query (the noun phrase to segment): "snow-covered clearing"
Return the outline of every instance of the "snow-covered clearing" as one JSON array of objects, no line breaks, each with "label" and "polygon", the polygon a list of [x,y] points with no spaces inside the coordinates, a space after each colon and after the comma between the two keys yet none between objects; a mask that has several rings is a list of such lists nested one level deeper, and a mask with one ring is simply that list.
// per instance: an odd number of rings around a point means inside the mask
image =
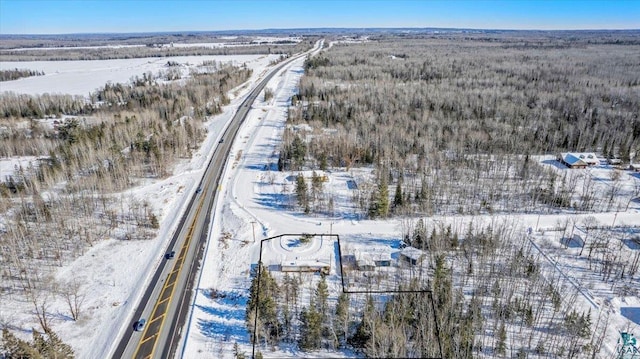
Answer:
[{"label": "snow-covered clearing", "polygon": [[[361,251],[397,254],[398,242],[402,235],[403,220],[363,220],[351,201],[355,185],[364,185],[373,178],[369,169],[336,170],[328,172],[317,171],[317,175],[327,177],[322,189],[335,199],[333,216],[309,217],[291,209],[295,201],[295,173],[278,172],[276,150],[285,122],[290,96],[294,94],[296,82],[302,71],[299,63],[283,75],[273,79],[269,86],[274,90],[275,97],[267,103],[256,103],[234,144],[222,185],[224,198],[218,203],[206,256],[189,325],[187,341],[182,358],[233,358],[234,343],[238,343],[240,351],[249,354],[252,349],[244,317],[250,282],[250,270],[259,260],[260,240],[286,233],[338,234],[355,253]],[[596,213],[548,213],[517,215],[497,215],[429,217],[430,221],[462,230],[470,223],[489,223],[495,221],[510,221],[516,230],[524,232],[532,227],[532,239],[550,260],[544,271],[567,277],[567,285],[575,285],[584,296],[576,301],[576,310],[585,311],[595,303],[594,319],[599,310],[610,311],[610,321],[603,356],[613,355],[620,331],[639,332],[637,296],[620,296],[605,290],[595,294],[592,288],[610,285],[599,283],[597,279],[581,276],[590,272],[582,261],[561,246],[557,228],[565,221],[597,221],[601,225],[640,226],[640,203],[633,201],[622,203],[613,202],[612,207],[620,212]],[[266,265],[287,262],[317,261],[336,260],[333,243],[326,240],[304,247],[290,238],[283,240],[272,240],[263,244],[263,259]],[[631,192],[638,186],[640,179],[625,171],[619,179],[610,179],[611,168],[604,166],[571,173],[582,179],[599,182],[590,189],[602,194],[615,183],[619,194]],[[350,357],[353,353],[329,352],[302,353],[293,348],[263,353],[265,357]],[[339,292],[339,278],[333,265],[328,280],[334,299]],[[554,166],[549,157],[540,157],[541,162]],[[557,170],[563,172],[571,171],[558,165]],[[303,172],[304,176],[310,178],[311,172]],[[318,252],[311,254],[311,246]]]},{"label": "snow-covered clearing", "polygon": [[210,61],[238,66],[244,65],[258,72],[279,56],[275,55],[218,55],[216,56],[186,56],[155,58],[147,58],[77,61],[41,61],[19,62],[0,62],[0,70],[7,70],[16,68],[45,72],[44,76],[35,76],[9,81],[0,82],[0,94],[7,91],[34,95],[46,93],[68,94],[86,96],[108,82],[114,83],[126,83],[132,78],[150,72],[154,75],[161,71],[167,71],[167,62],[174,62],[180,64],[180,70],[183,76],[188,75],[189,70]]},{"label": "snow-covered clearing", "polygon": [[[293,36],[283,37],[258,36],[251,38],[247,38],[246,41],[235,41],[205,42],[191,43],[173,42],[155,47],[169,47],[184,48],[195,47],[216,48],[242,46],[252,46],[257,44],[274,43],[281,43],[285,41],[288,43],[297,43],[302,41],[302,38]],[[52,47],[31,47],[8,49],[0,50],[0,53],[5,52],[42,50],[57,51],[55,50],[100,49],[107,48],[112,49],[127,48],[144,47],[148,45],[136,44],[129,45],[119,44],[113,45],[78,46]],[[238,36],[228,36],[226,37],[220,37],[221,40],[237,40]]]},{"label": "snow-covered clearing", "polygon": [[[327,177],[322,189],[334,198],[333,216],[306,216],[292,209],[296,173],[278,172],[276,149],[285,125],[287,107],[303,72],[301,58],[272,79],[268,86],[275,96],[265,103],[260,96],[236,139],[223,178],[223,196],[216,206],[207,250],[186,332],[186,342],[180,354],[184,358],[232,358],[234,342],[244,354],[252,352],[244,317],[250,282],[250,267],[258,261],[261,239],[285,233],[338,234],[354,252],[363,251],[396,254],[405,219],[372,221],[363,219],[351,200],[356,186],[365,184],[373,178],[370,169],[337,170],[316,173]],[[81,257],[57,270],[56,279],[61,282],[91,278],[81,289],[85,296],[81,318],[77,323],[66,317],[66,304],[59,298],[51,298],[52,328],[74,348],[79,358],[103,358],[112,349],[132,314],[136,303],[156,265],[162,260],[166,244],[189,198],[193,193],[219,135],[250,87],[246,85],[232,94],[232,104],[207,124],[209,132],[205,143],[192,159],[179,165],[170,178],[128,191],[125,196],[147,199],[158,213],[161,223],[158,238],[147,241],[99,240]],[[619,212],[597,213],[547,213],[519,215],[445,216],[427,218],[431,222],[463,229],[471,222],[510,221],[518,232],[532,228],[531,239],[542,252],[545,273],[557,273],[567,279],[567,284],[578,288],[582,295],[576,302],[576,310],[609,311],[610,319],[603,356],[612,356],[621,331],[640,333],[640,305],[638,284],[629,288],[636,293],[629,295],[611,290],[612,282],[602,282],[576,253],[580,248],[562,244],[562,231],[556,230],[567,221],[577,225],[575,235],[585,230],[582,223],[596,221],[602,226],[640,226],[640,202],[630,201],[611,205]],[[334,263],[328,278],[331,295],[334,299],[339,290],[334,243],[329,240],[302,245],[290,238],[283,242],[272,242],[263,248],[264,259],[274,262],[328,260]],[[33,305],[15,298],[3,298],[0,302],[0,323],[22,331],[28,337],[28,331],[37,324],[31,313]],[[604,166],[577,172],[593,183],[592,189],[603,195],[614,182],[609,174],[611,169]],[[300,353],[293,347],[286,350],[262,353],[267,357],[353,357],[353,353],[343,352]],[[85,95],[101,84],[97,79],[86,87],[77,79],[93,77],[87,64],[82,76],[69,69],[67,89],[87,87],[79,92],[65,91]],[[255,69],[250,84],[255,83],[273,57],[233,57],[211,56],[216,59],[227,58],[246,62]],[[126,82],[131,76],[154,70],[132,60],[108,60],[120,61],[138,69],[120,77],[114,77],[117,71],[104,69],[104,78],[114,82]],[[640,181],[637,175],[625,172],[616,181],[617,193],[633,191]],[[631,254],[639,250],[629,233],[620,235],[620,241]],[[53,92],[40,90],[46,82],[23,88],[26,93]],[[162,69],[168,59],[155,59],[155,70]],[[189,57],[185,62],[196,63],[209,57]],[[46,80],[50,72],[43,68],[32,68],[46,72],[46,76],[32,78]],[[539,159],[550,166],[556,166],[548,159]],[[568,169],[558,166],[557,171],[567,173]],[[313,173],[304,172],[307,178]]]},{"label": "snow-covered clearing", "polygon": [[[244,318],[249,285],[251,265],[258,262],[260,240],[270,236],[285,233],[329,233],[332,224],[329,218],[319,220],[292,215],[277,210],[291,194],[292,184],[286,173],[271,172],[277,159],[275,152],[284,123],[291,96],[295,94],[297,83],[303,72],[301,58],[272,80],[267,87],[273,89],[274,97],[265,104],[259,96],[235,141],[222,184],[224,196],[222,201],[218,202],[211,232],[204,265],[202,269],[192,313],[188,326],[186,345],[182,353],[183,358],[228,358],[233,356],[233,345],[237,342],[242,352],[251,353],[251,348]],[[314,261],[320,258],[329,262],[334,252],[334,243],[329,241],[299,247],[278,241],[266,244],[272,249],[263,251],[270,261],[276,262],[285,260]],[[342,176],[333,177],[332,191],[348,193],[346,181]],[[292,348],[286,352],[277,352],[278,357],[313,357],[315,354],[301,353]],[[320,352],[316,357],[350,357],[352,353],[334,353]],[[281,195],[282,185],[269,184],[272,176],[277,183],[289,183],[287,192]],[[346,224],[341,221],[333,227],[336,233]],[[353,226],[359,228],[355,233],[365,229],[353,221]],[[340,208],[349,208],[348,197]],[[339,293],[333,283],[333,293]],[[336,274],[333,270],[331,275],[335,280]]]},{"label": "snow-covered clearing", "polygon": [[[127,241],[108,239],[97,241],[79,258],[54,270],[53,280],[62,288],[67,284],[76,280],[82,284],[79,290],[82,300],[80,318],[76,323],[69,317],[67,305],[61,297],[50,295],[47,302],[52,329],[73,347],[78,358],[105,358],[114,347],[125,328],[146,285],[159,262],[163,259],[165,248],[185,207],[196,188],[220,135],[249,90],[264,74],[271,61],[278,57],[274,56],[213,56],[174,58],[170,60],[196,64],[205,60],[213,60],[241,64],[245,63],[254,70],[251,79],[230,93],[231,104],[225,107],[223,113],[211,119],[206,123],[208,135],[201,148],[195,152],[193,158],[176,166],[174,176],[133,188],[122,194],[127,201],[146,200],[157,214],[161,224],[156,238],[148,241]],[[21,337],[30,337],[31,328],[40,328],[33,313],[33,304],[18,296],[7,296],[0,293],[0,324],[22,333]],[[90,73],[93,64],[102,62],[82,62],[82,68],[75,72],[69,62],[57,62],[48,66],[62,66],[68,70],[68,76],[62,85],[66,90],[83,86],[98,87],[104,79],[113,80],[118,70],[113,63],[109,62],[110,70],[103,69],[102,77],[93,77]],[[149,70],[141,59],[133,60],[112,60],[127,68],[121,71],[137,75]],[[2,159],[2,175],[14,173],[17,165],[26,166],[34,162],[33,158]],[[40,86],[22,88],[27,93],[37,93]],[[167,60],[152,59],[161,62],[153,66],[162,67]],[[88,83],[81,83],[76,80],[83,76]],[[127,81],[128,77],[123,76],[121,81]],[[0,86],[4,89],[4,81]]]},{"label": "snow-covered clearing", "polygon": [[7,177],[11,177],[16,175],[20,173],[20,171],[25,170],[29,168],[34,168],[38,166],[38,157],[34,156],[23,156],[25,157],[5,158],[0,158],[0,181],[4,181]]},{"label": "snow-covered clearing", "polygon": [[84,46],[76,46],[54,47],[26,47],[20,48],[4,49],[0,50],[0,53],[5,52],[25,51],[42,50],[54,51],[59,50],[65,50],[74,49],[72,50],[81,49],[96,49],[107,48],[111,49],[128,48],[142,47],[147,45],[137,44],[128,45],[122,44],[118,44],[114,45],[106,45]]}]

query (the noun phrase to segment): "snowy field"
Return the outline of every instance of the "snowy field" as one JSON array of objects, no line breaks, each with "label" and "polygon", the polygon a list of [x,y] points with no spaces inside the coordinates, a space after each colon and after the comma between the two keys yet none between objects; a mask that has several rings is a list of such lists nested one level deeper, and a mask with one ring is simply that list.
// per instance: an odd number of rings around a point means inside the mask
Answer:
[{"label": "snowy field", "polygon": [[[73,347],[78,358],[104,358],[113,348],[124,331],[147,282],[158,264],[163,258],[165,248],[177,224],[174,219],[180,217],[201,176],[222,132],[249,90],[265,73],[271,61],[278,56],[211,56],[172,58],[172,61],[196,64],[205,60],[213,60],[241,64],[245,63],[254,70],[250,80],[229,93],[231,104],[224,108],[223,113],[206,122],[208,134],[204,143],[191,160],[182,162],[174,170],[174,176],[130,189],[121,195],[131,200],[147,200],[158,216],[161,224],[156,239],[147,241],[124,241],[108,239],[94,243],[84,255],[56,270],[51,280],[62,286],[75,280],[82,284],[79,290],[83,298],[80,319],[75,323],[68,315],[67,304],[58,296],[48,298],[49,311],[52,329],[67,343]],[[104,79],[115,80],[111,75],[119,72],[116,66],[110,61],[82,61],[82,67],[75,70],[70,62],[36,63],[41,65],[68,71],[59,85],[66,90],[99,87]],[[0,302],[0,325],[7,325],[26,338],[30,338],[31,329],[40,327],[33,314],[33,304],[21,298],[2,296]],[[152,69],[146,66],[149,60],[136,59],[132,60],[112,60],[125,67],[122,71],[132,75],[139,75]],[[0,159],[2,176],[14,173],[17,166],[28,166],[34,163],[34,158]],[[99,76],[91,76],[91,69],[105,63],[109,64]],[[37,93],[40,86],[24,87],[25,93]],[[168,59],[164,59],[153,68],[161,68]],[[128,81],[128,77],[122,76],[122,82]],[[44,76],[40,80],[50,81]],[[5,90],[3,81],[0,85]],[[0,225],[5,222],[0,219]]]},{"label": "snowy field", "polygon": [[[252,349],[244,319],[252,266],[258,262],[261,239],[286,233],[338,234],[354,252],[378,250],[387,253],[397,253],[397,244],[402,235],[402,220],[361,220],[357,210],[351,202],[355,184],[366,185],[373,177],[368,169],[334,170],[330,172],[317,171],[318,176],[328,176],[322,191],[331,194],[335,201],[334,215],[330,217],[309,217],[291,209],[295,199],[295,173],[276,172],[277,146],[285,125],[286,109],[302,71],[301,67],[294,67],[270,83],[275,95],[268,103],[256,103],[234,144],[233,154],[227,167],[223,186],[225,199],[217,204],[217,215],[214,219],[205,264],[202,270],[188,330],[188,341],[182,353],[182,358],[233,358],[233,345],[237,342],[241,351],[250,355]],[[576,223],[587,220],[620,226],[640,226],[640,202],[628,202],[614,205],[621,211],[598,214],[573,214],[545,213],[514,216],[504,215],[431,217],[429,220],[458,228],[466,228],[469,222],[511,221],[521,232],[531,228],[536,229],[533,239],[550,259],[546,270],[551,274],[556,271],[569,278],[568,283],[577,286],[584,296],[576,301],[578,310],[587,310],[591,307],[595,316],[599,310],[610,312],[610,322],[603,357],[613,354],[620,331],[639,332],[638,313],[640,302],[636,296],[627,297],[604,291],[595,294],[589,287],[608,286],[580,275],[589,272],[584,263],[562,247],[556,229],[559,223],[570,219]],[[334,246],[328,241],[302,246],[293,239],[264,242],[263,258],[266,265],[292,261],[335,261]],[[596,179],[595,191],[604,191],[613,184],[609,181],[611,168],[604,166],[572,173],[582,179]],[[290,348],[283,351],[263,352],[265,357],[352,357],[353,353],[329,352],[302,353]],[[627,171],[616,181],[621,193],[633,192],[640,183],[640,178]],[[328,279],[332,296],[339,294],[339,278],[333,266]],[[538,160],[561,172],[569,171],[546,156]],[[312,173],[303,172],[308,181]],[[310,248],[317,250],[316,254],[311,254]]]},{"label": "snowy field", "polygon": [[[250,355],[251,345],[244,318],[250,283],[250,269],[258,261],[261,239],[286,233],[338,234],[354,253],[367,248],[381,252],[395,253],[404,229],[404,219],[370,221],[362,219],[359,211],[351,202],[356,186],[366,186],[373,178],[370,169],[336,169],[316,174],[327,177],[322,190],[335,198],[332,216],[307,216],[294,209],[295,173],[278,172],[276,150],[285,127],[286,111],[303,71],[303,59],[294,62],[272,79],[268,86],[275,96],[265,103],[260,95],[235,140],[221,184],[223,196],[216,205],[209,241],[185,335],[186,340],[178,356],[184,358],[232,358],[234,342],[238,344],[240,351]],[[61,282],[90,278],[81,289],[85,296],[81,321],[75,322],[64,316],[66,305],[60,298],[51,298],[52,327],[64,340],[72,345],[79,358],[101,358],[111,351],[132,315],[134,307],[154,269],[162,258],[167,242],[195,187],[219,136],[250,87],[245,85],[231,93],[232,103],[219,115],[208,122],[208,137],[194,157],[175,168],[173,177],[129,190],[124,196],[148,199],[162,222],[158,237],[148,241],[126,241],[106,240],[96,243],[82,256],[58,269],[55,278]],[[578,310],[606,311],[611,316],[602,357],[612,357],[621,330],[640,334],[640,301],[637,294],[629,295],[611,290],[611,285],[594,277],[586,262],[576,256],[579,247],[563,244],[558,227],[567,222],[577,225],[572,237],[586,238],[584,221],[619,227],[640,226],[640,202],[631,201],[613,206],[619,212],[597,213],[547,213],[519,215],[431,217],[427,220],[464,229],[469,222],[511,221],[519,232],[533,228],[531,239],[540,249],[547,273],[559,273],[582,294],[575,302]],[[334,299],[339,290],[334,243],[328,240],[303,244],[289,237],[283,241],[269,243],[262,248],[264,258],[274,264],[290,261],[328,261],[333,264],[328,279],[330,292]],[[66,92],[86,95],[101,83],[82,84],[81,77],[126,82],[131,76],[162,69],[167,58],[136,62],[143,59],[103,61],[121,61],[127,76],[114,78],[117,69],[104,65],[102,77],[91,75],[91,66],[87,65],[74,74],[73,66],[67,67]],[[7,324],[28,336],[31,327],[37,327],[30,304],[15,298],[3,298],[0,302],[0,324]],[[195,64],[207,59],[245,62],[255,70],[249,83],[254,84],[273,58],[261,56],[208,56],[204,57],[186,57],[179,62]],[[604,166],[573,173],[594,182],[593,190],[604,193],[613,184],[608,167]],[[278,352],[264,352],[265,357],[354,357],[350,352],[326,352],[302,353],[289,348]],[[633,192],[640,184],[640,177],[625,171],[615,184],[624,193]],[[24,93],[40,93],[52,72],[34,67],[48,75],[39,77],[43,83],[24,86]],[[629,235],[622,235],[620,242],[629,249],[624,252],[633,255],[638,249]],[[560,172],[570,171],[546,157],[539,160]],[[2,165],[14,167],[18,160],[11,160]],[[65,67],[57,67],[62,77]],[[0,83],[1,91],[6,91],[4,83]],[[304,172],[305,177],[312,177],[312,173]],[[71,63],[61,61],[58,66]]]},{"label": "snowy field", "polygon": [[187,75],[189,70],[201,65],[206,61],[212,61],[239,66],[246,64],[250,68],[258,72],[279,56],[276,55],[218,55],[214,56],[188,56],[153,58],[119,59],[107,60],[73,61],[40,61],[18,62],[0,62],[0,70],[7,70],[16,68],[45,72],[44,76],[35,76],[9,81],[0,82],[0,92],[11,92],[29,94],[33,95],[47,93],[66,94],[86,96],[108,82],[115,83],[127,83],[134,77],[150,72],[154,75],[161,71],[167,71],[167,62],[177,62],[183,75]]},{"label": "snowy field", "polygon": [[[276,43],[283,41],[294,43],[302,42],[302,38],[298,37],[280,37],[258,36],[235,41],[230,41],[190,43],[173,42],[169,44],[162,44],[163,47],[187,48],[192,47],[218,48],[240,46],[252,46],[257,44]],[[97,49],[108,48],[112,49],[125,48],[146,47],[146,45],[138,44],[128,45],[116,44],[114,45],[78,46],[54,47],[32,47],[8,49],[4,49],[0,50],[0,53],[5,52],[40,50],[48,50],[53,51],[71,49]],[[238,36],[227,36],[225,37],[220,37],[220,40],[237,40]]]}]

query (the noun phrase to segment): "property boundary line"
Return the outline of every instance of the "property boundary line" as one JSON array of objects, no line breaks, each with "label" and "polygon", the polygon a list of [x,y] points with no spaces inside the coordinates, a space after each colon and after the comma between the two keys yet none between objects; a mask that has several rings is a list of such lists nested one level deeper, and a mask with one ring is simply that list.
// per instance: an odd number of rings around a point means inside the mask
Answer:
[{"label": "property boundary line", "polygon": [[[263,239],[260,240],[260,249],[256,276],[258,277],[256,293],[258,299],[260,295],[260,282],[262,265],[263,243],[270,240],[280,238],[287,236],[306,236],[335,237],[338,244],[338,254],[339,258],[336,259],[336,264],[339,259],[340,265],[340,273],[342,292],[348,294],[427,294],[431,303],[432,309],[434,313],[434,320],[436,335],[440,357],[423,357],[420,359],[444,359],[443,354],[436,308],[432,290],[388,290],[390,291],[374,290],[350,291],[345,287],[344,278],[344,270],[342,260],[342,255],[340,238],[338,234],[325,234],[296,233],[292,234],[283,234]],[[257,329],[258,309],[257,304],[255,307],[252,344],[252,359],[255,359],[255,354],[257,335],[255,335]]]}]

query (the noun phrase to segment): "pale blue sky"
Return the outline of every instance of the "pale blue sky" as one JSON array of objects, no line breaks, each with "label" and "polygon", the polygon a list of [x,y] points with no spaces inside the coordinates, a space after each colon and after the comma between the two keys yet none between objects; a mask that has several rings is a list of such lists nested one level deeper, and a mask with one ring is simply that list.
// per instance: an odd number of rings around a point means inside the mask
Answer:
[{"label": "pale blue sky", "polygon": [[0,0],[0,34],[38,34],[132,32],[230,30],[279,28],[360,27],[446,27],[488,29],[640,29],[640,0],[463,0],[305,0],[237,0],[47,0]]}]

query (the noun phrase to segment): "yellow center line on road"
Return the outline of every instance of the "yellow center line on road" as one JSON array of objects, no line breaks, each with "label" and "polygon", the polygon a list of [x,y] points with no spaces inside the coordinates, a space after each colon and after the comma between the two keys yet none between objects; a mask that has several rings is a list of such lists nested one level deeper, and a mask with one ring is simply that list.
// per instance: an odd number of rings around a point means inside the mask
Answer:
[{"label": "yellow center line on road", "polygon": [[156,335],[157,337],[157,333],[144,339],[140,342],[142,344],[154,338],[155,338]]},{"label": "yellow center line on road", "polygon": [[[185,242],[181,248],[181,252],[174,264],[173,268],[164,284],[159,296],[155,304],[148,323],[143,333],[143,338],[139,343],[135,351],[134,358],[138,358],[139,351],[143,344],[150,340],[154,340],[153,346],[150,354],[143,358],[152,358],[156,347],[156,342],[164,326],[166,315],[169,305],[165,305],[163,313],[157,313],[159,307],[164,303],[172,299],[176,288],[176,282],[182,269],[193,235],[198,217],[204,203],[205,196],[202,196],[192,223],[186,236]],[[158,320],[161,320],[159,328],[154,334],[149,335],[148,331],[152,324]],[[166,292],[170,295],[165,296]]]},{"label": "yellow center line on road", "polygon": [[165,302],[170,299],[172,298],[168,297],[164,299],[159,302],[158,304],[161,304]]},{"label": "yellow center line on road", "polygon": [[157,321],[158,320],[162,318],[167,314],[165,313],[163,313],[163,314],[154,318],[150,321],[147,323],[150,324]]}]

